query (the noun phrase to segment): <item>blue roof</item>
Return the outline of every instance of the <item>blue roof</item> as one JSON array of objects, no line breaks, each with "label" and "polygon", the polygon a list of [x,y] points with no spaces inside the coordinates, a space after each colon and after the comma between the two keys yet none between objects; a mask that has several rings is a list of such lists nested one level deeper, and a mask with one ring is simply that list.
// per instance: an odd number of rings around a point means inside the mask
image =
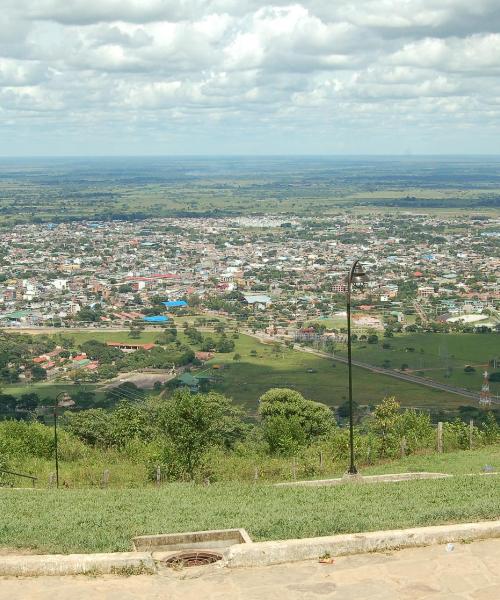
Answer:
[{"label": "blue roof", "polygon": [[188,305],[187,301],[181,300],[178,300],[174,301],[167,301],[162,303],[167,307],[171,308],[178,307],[187,307]]},{"label": "blue roof", "polygon": [[154,316],[148,316],[143,318],[144,321],[152,323],[160,323],[165,322],[169,320],[169,317],[161,315],[158,315]]}]

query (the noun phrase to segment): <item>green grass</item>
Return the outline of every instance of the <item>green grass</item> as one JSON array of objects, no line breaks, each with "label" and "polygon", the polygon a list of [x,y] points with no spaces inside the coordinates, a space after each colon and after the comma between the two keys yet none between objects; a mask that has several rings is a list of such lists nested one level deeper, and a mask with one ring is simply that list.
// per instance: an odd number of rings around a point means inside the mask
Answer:
[{"label": "green grass", "polygon": [[[500,355],[500,336],[496,334],[442,334],[424,333],[398,335],[392,338],[381,338],[378,344],[355,343],[353,347],[353,358],[381,367],[385,359],[390,361],[391,368],[399,368],[406,363],[411,371],[420,371],[427,378],[480,392],[485,368],[492,372],[487,362]],[[493,393],[500,393],[500,383],[490,382],[490,388]],[[472,365],[477,370],[473,373],[464,373],[465,365]],[[392,348],[384,350],[381,345],[386,341]],[[346,355],[346,349],[340,346],[337,353]],[[408,352],[405,348],[414,348],[415,352]]]},{"label": "green grass", "polygon": [[125,551],[131,549],[131,538],[136,535],[240,527],[246,528],[254,540],[285,539],[438,524],[495,519],[500,515],[500,497],[497,477],[464,476],[442,480],[428,480],[359,486],[354,484],[334,487],[312,488],[280,488],[258,484],[217,484],[207,487],[184,484],[169,484],[159,489],[149,488],[130,490],[0,490],[0,545],[13,548],[30,548],[38,552],[88,552]]},{"label": "green grass", "polygon": [[[233,398],[237,402],[252,410],[256,408],[258,398],[270,387],[288,387],[299,390],[305,397],[336,406],[344,402],[347,396],[347,366],[324,358],[298,351],[285,349],[282,353],[275,354],[271,346],[263,344],[251,337],[241,334],[234,350],[243,357],[237,362],[232,360],[233,353],[218,355],[209,364],[225,364],[228,368],[216,372],[223,380],[215,388]],[[437,407],[454,409],[469,402],[466,398],[399,380],[355,367],[353,372],[355,400],[360,404],[378,404],[385,395],[395,395],[403,406],[426,407]],[[257,356],[251,356],[251,350],[256,350]]]},{"label": "green grass", "polygon": [[[345,401],[347,396],[347,367],[340,363],[299,351],[286,349],[278,354],[274,353],[272,347],[244,334],[235,340],[235,351],[227,354],[219,354],[200,370],[217,375],[221,378],[215,389],[233,398],[235,402],[254,412],[259,398],[270,387],[288,387],[299,390],[305,397],[336,407]],[[395,379],[354,367],[354,399],[361,405],[378,404],[385,395],[395,395],[402,406],[453,409],[470,402],[467,398]],[[357,345],[355,350],[357,358],[380,364],[387,354],[399,366],[400,360],[420,359],[419,344],[426,342],[428,349],[434,334],[430,334],[421,340],[415,340],[415,336],[403,336],[389,340],[391,344],[398,347],[397,359],[381,348],[381,342],[378,346],[366,345],[367,353]],[[112,331],[104,332],[88,331],[82,332],[64,333],[80,344],[90,339],[102,341],[130,341],[126,331]],[[28,391],[34,391],[44,396],[54,397],[61,387],[67,388],[68,384],[59,386],[55,384],[38,384],[34,386],[5,386],[5,392],[19,395]],[[144,331],[136,341],[140,343],[153,342],[161,332],[157,331]],[[415,355],[404,353],[402,348],[413,344],[417,349]],[[180,341],[187,342],[181,327],[177,327]],[[226,365],[224,369],[216,371],[212,369],[213,364]],[[233,360],[234,352],[242,355],[240,361]],[[478,337],[486,340],[489,336],[471,336],[474,343]],[[451,335],[446,337],[447,342],[454,339]],[[432,360],[430,352],[424,356]],[[256,356],[250,354],[255,350]]]},{"label": "green grass", "polygon": [[[212,373],[212,364],[225,364],[228,368],[216,372],[222,379],[216,386],[217,390],[232,397],[235,402],[255,411],[259,396],[272,387],[290,387],[296,389],[308,398],[336,406],[344,402],[347,395],[347,369],[345,365],[298,351],[287,350],[279,354],[273,353],[272,347],[241,333],[234,352],[241,354],[241,361],[232,361],[233,353],[218,355],[203,368]],[[379,366],[387,359],[391,361],[391,367],[398,368],[405,362],[415,371],[422,369],[425,377],[478,391],[482,382],[482,370],[485,364],[498,353],[498,336],[494,334],[489,335],[467,334],[406,334],[382,340],[376,345],[356,343],[353,350],[355,358]],[[354,392],[356,401],[360,404],[376,404],[386,395],[395,395],[402,406],[456,410],[459,406],[472,403],[467,398],[370,372],[364,369],[354,368]],[[63,334],[81,344],[90,339],[120,342],[131,341],[127,331],[83,331]],[[29,387],[21,385],[5,386],[5,393],[19,395],[28,391],[35,391],[43,396],[54,397],[60,388],[57,384],[37,384]],[[161,332],[157,331],[144,331],[135,342],[141,343],[153,342]],[[463,372],[464,365],[469,363],[477,365],[475,373],[467,374]],[[187,342],[181,327],[182,317],[178,324],[179,340]],[[448,364],[452,367],[451,376],[445,378],[445,369]],[[385,340],[391,344],[391,349],[383,350],[381,345]],[[494,393],[500,392],[500,384],[490,384]],[[406,347],[415,347],[415,352],[405,352]],[[338,352],[343,355],[343,349],[340,345]],[[250,355],[253,350],[258,356]]]},{"label": "green grass", "polygon": [[70,389],[90,391],[95,392],[98,398],[102,398],[104,394],[99,391],[97,384],[86,383],[81,385],[68,382],[55,383],[51,382],[38,382],[40,383],[21,384],[23,383],[3,385],[2,389],[2,393],[17,396],[28,393],[36,393],[42,399],[48,398],[51,399],[55,399],[58,394]]},{"label": "green grass", "polygon": [[464,450],[451,453],[414,454],[396,461],[392,461],[382,462],[376,465],[361,469],[364,474],[380,474],[398,472],[421,472],[425,471],[455,474],[479,473],[485,465],[493,466],[496,470],[500,470],[500,446],[488,446],[472,451]]}]

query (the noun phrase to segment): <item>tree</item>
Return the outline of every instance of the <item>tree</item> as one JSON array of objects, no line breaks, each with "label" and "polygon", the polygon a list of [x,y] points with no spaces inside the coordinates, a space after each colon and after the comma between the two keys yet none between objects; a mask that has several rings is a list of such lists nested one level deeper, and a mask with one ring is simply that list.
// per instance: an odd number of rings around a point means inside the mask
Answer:
[{"label": "tree", "polygon": [[241,431],[242,425],[237,413],[229,399],[220,394],[213,392],[206,394],[191,394],[186,388],[175,392],[171,398],[158,404],[157,420],[167,436],[167,442],[164,449],[164,459],[171,474],[178,478],[186,477],[192,480],[198,472],[209,449],[213,446],[230,444],[230,439]]},{"label": "tree", "polygon": [[110,363],[123,358],[123,353],[119,348],[113,347],[96,340],[89,340],[80,345],[80,347],[82,352],[86,354],[88,358],[99,361],[100,364]]},{"label": "tree", "polygon": [[47,377],[47,373],[45,369],[36,364],[34,364],[31,368],[31,373],[33,381],[41,381],[46,379]]},{"label": "tree", "polygon": [[215,347],[217,352],[222,353],[228,353],[233,351],[235,347],[235,344],[233,340],[226,338],[228,337],[222,336],[218,342],[217,342]]},{"label": "tree", "polygon": [[133,339],[139,339],[141,336],[141,330],[138,328],[140,327],[132,326],[129,331],[127,336]]},{"label": "tree", "polygon": [[395,430],[397,424],[400,416],[399,412],[401,407],[394,396],[384,397],[382,402],[375,407],[372,428],[380,438],[380,455],[383,457],[392,456],[398,446],[398,439],[396,435]]},{"label": "tree", "polygon": [[306,399],[297,391],[286,388],[272,388],[259,398],[259,413],[263,421],[264,435],[269,445],[271,452],[290,451],[293,447],[311,443],[314,438],[327,434],[335,424],[332,412],[326,405]]},{"label": "tree", "polygon": [[32,392],[30,393],[26,393],[21,395],[18,402],[18,407],[25,410],[30,411],[35,410],[38,405],[40,401],[38,394]]},{"label": "tree", "polygon": [[[340,418],[348,418],[350,413],[350,408],[349,401],[346,401],[339,405],[337,409],[337,416]],[[353,400],[353,415],[355,419],[359,414],[359,406],[357,402]]]}]

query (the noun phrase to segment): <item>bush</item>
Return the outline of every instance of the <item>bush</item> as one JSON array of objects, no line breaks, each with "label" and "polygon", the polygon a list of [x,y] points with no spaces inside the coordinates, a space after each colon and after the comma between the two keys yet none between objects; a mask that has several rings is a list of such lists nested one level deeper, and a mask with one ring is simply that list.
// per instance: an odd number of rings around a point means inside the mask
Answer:
[{"label": "bush", "polygon": [[[15,458],[33,457],[51,459],[54,455],[54,433],[52,428],[37,422],[11,421],[0,422],[0,455]],[[85,445],[70,434],[59,428],[58,433],[58,447],[61,460],[73,460],[84,456],[86,452]]]},{"label": "bush", "polygon": [[[293,438],[294,442],[302,445],[309,444],[316,438],[328,434],[335,425],[333,414],[327,405],[305,399],[299,392],[286,388],[272,388],[259,398],[259,413],[263,420],[265,429],[268,420],[280,418],[271,424],[266,438],[272,433],[272,448],[279,448],[276,437],[279,430],[284,436],[281,446],[286,447]],[[288,429],[285,425],[285,421],[289,421]],[[302,431],[298,432],[299,427]]]}]

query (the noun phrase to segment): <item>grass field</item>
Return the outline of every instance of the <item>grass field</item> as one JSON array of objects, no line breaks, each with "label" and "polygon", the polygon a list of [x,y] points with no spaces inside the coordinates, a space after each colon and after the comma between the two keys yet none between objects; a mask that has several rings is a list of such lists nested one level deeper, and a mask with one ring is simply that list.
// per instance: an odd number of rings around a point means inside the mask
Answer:
[{"label": "grass field", "polygon": [[[256,408],[259,397],[271,387],[288,387],[299,390],[305,397],[334,406],[344,403],[347,396],[347,366],[330,360],[298,351],[286,349],[279,353],[274,353],[273,347],[241,333],[238,339],[234,340],[236,345],[234,353],[219,354],[203,368],[203,372],[217,375],[220,379],[214,389],[234,398],[235,402],[252,411]],[[356,401],[363,405],[379,403],[385,395],[395,395],[402,406],[453,409],[472,402],[466,398],[377,374],[354,367],[354,393]],[[403,360],[409,363],[410,359],[433,361],[433,349],[439,348],[439,341],[433,339],[435,334],[417,336],[401,336],[389,340],[396,350],[382,350],[380,345],[366,345],[366,350],[359,344],[355,345],[355,357],[377,365],[381,364],[387,355],[398,368]],[[121,342],[130,340],[127,331],[85,331],[81,332],[64,332],[65,336],[74,338],[78,345],[90,339]],[[18,385],[4,387],[5,393],[21,394],[27,391],[35,391],[44,397],[54,397],[58,390],[67,386],[51,384],[37,384],[28,388]],[[142,343],[153,342],[162,330],[144,331],[135,342]],[[473,351],[489,340],[490,336],[469,335]],[[494,347],[493,338],[489,349],[481,348],[480,360],[485,360]],[[459,345],[452,334],[445,337],[445,343]],[[403,349],[408,346],[416,346],[415,354],[406,353]],[[186,341],[182,327],[178,326],[180,341]],[[476,374],[463,376],[480,380],[480,368]],[[213,364],[224,365],[224,369],[213,371]],[[232,357],[236,353],[240,354],[242,360],[234,361]],[[420,346],[427,350],[424,355],[419,354]],[[434,370],[425,374],[432,379]],[[98,383],[95,390],[101,389]]]},{"label": "grass field", "polygon": [[[497,476],[458,475],[446,480],[428,480],[361,486],[349,483],[344,486],[317,488],[281,488],[260,484],[216,484],[206,487],[189,484],[167,484],[158,489],[151,487],[138,489],[36,490],[0,490],[0,546],[14,548],[29,548],[36,552],[80,552],[125,551],[131,549],[131,538],[136,535],[237,527],[245,527],[254,540],[282,539],[479,520],[499,518],[500,512],[499,482]],[[421,466],[427,470],[453,472],[476,471],[485,460],[498,466],[498,452],[491,449],[454,453],[422,458]],[[409,463],[394,462],[377,468],[391,472],[405,470]]]},{"label": "grass field", "polygon": [[[423,333],[398,335],[390,339],[382,338],[378,344],[369,344],[358,342],[353,345],[353,358],[381,367],[386,360],[390,361],[391,368],[400,369],[403,364],[407,364],[410,371],[421,371],[423,376],[438,381],[479,392],[483,381],[483,373],[486,368],[490,373],[492,369],[487,363],[494,358],[500,358],[500,336],[496,334],[444,334]],[[495,394],[500,392],[500,383],[490,382],[490,389]],[[467,364],[477,369],[472,373],[465,373],[464,368]],[[345,347],[339,346],[338,353],[346,356]],[[382,342],[388,342],[392,348],[382,349]],[[407,351],[411,347],[415,351]]]},{"label": "grass field", "polygon": [[[222,382],[216,386],[218,390],[230,396],[250,409],[255,409],[259,396],[271,387],[288,387],[296,389],[308,398],[336,406],[344,402],[347,396],[347,366],[324,358],[298,351],[286,349],[279,353],[273,352],[272,346],[264,344],[246,335],[240,335],[235,351],[241,355],[241,361],[232,361],[232,355],[219,355],[208,364],[223,364],[228,367],[216,373],[222,377]],[[396,395],[402,406],[455,408],[468,402],[466,398],[398,380],[354,367],[353,375],[355,400],[360,404],[377,404],[387,395]],[[256,356],[251,355],[252,350],[256,352]]]}]

